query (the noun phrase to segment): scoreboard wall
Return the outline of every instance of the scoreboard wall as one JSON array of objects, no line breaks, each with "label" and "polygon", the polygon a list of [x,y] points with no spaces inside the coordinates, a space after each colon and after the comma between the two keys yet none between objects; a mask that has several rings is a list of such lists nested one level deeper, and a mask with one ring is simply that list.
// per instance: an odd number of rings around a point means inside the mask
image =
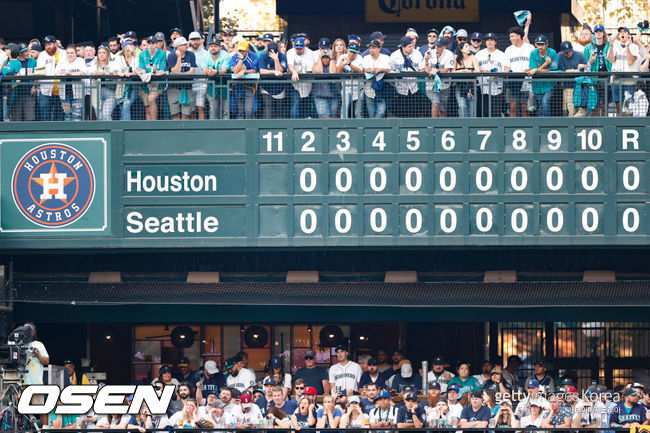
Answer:
[{"label": "scoreboard wall", "polygon": [[[463,246],[646,245],[650,241],[648,136],[649,122],[645,118],[589,119],[516,119],[319,120],[186,122],[112,122],[108,131],[105,124],[94,123],[80,132],[67,124],[61,131],[28,132],[7,131],[0,142],[1,170],[0,247],[9,248],[276,247],[306,246],[317,247],[362,246],[389,247],[432,246]],[[15,211],[20,186],[12,189],[22,154],[43,143],[60,143],[74,147],[76,140],[101,140],[107,150],[105,186],[97,178],[95,200],[102,200],[100,188],[104,188],[105,221],[93,231],[75,231],[75,227],[94,227],[85,216],[67,226],[41,227],[27,213]],[[61,208],[54,198],[39,205],[52,209]],[[30,183],[21,190],[40,191],[41,186]]]}]

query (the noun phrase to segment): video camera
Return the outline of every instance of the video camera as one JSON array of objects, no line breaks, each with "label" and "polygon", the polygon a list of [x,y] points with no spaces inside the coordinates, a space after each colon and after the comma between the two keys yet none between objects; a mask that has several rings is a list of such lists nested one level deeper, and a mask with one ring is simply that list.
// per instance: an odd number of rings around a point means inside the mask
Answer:
[{"label": "video camera", "polygon": [[28,344],[33,341],[32,331],[29,326],[20,326],[11,332],[8,337],[6,345],[0,345],[0,364],[3,369],[23,369],[26,365],[28,357],[31,355],[32,351],[31,347],[27,347]]}]

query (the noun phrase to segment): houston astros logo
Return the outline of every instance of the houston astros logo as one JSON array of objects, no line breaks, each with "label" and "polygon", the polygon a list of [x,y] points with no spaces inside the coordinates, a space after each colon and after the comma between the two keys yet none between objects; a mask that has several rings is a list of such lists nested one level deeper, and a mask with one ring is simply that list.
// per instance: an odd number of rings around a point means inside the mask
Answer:
[{"label": "houston astros logo", "polygon": [[26,218],[39,226],[51,228],[57,228],[66,226],[81,218],[90,206],[93,200],[95,192],[95,178],[92,167],[83,154],[73,147],[59,143],[47,143],[34,148],[25,154],[16,166],[12,179],[12,193],[15,204]]}]

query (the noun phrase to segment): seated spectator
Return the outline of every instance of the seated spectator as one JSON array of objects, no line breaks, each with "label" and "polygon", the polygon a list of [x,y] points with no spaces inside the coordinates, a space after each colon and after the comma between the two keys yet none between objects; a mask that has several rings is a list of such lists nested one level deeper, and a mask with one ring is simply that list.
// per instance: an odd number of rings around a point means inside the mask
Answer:
[{"label": "seated spectator", "polygon": [[537,428],[541,427],[542,421],[545,419],[546,415],[543,409],[537,401],[532,401],[529,406],[529,411],[528,415],[521,417],[519,421],[519,425],[523,428]]},{"label": "seated spectator", "polygon": [[337,428],[341,420],[342,414],[339,409],[335,408],[334,401],[334,397],[330,395],[325,395],[323,399],[323,407],[317,410],[317,421],[316,428]]},{"label": "seated spectator", "polygon": [[483,387],[483,386],[487,380],[489,380],[491,376],[492,364],[489,360],[485,360],[481,366],[481,373],[473,376],[478,380],[479,386]]},{"label": "seated spectator", "polygon": [[165,386],[170,385],[178,386],[179,384],[178,380],[172,377],[172,368],[168,366],[164,365],[159,368],[159,376],[152,381],[151,384],[161,383]]},{"label": "seated spectator", "polygon": [[[314,415],[315,406],[308,398],[304,397],[300,399],[298,407],[295,412],[291,416],[291,424],[292,428],[299,430],[303,428],[313,428],[316,424],[316,419]],[[342,425],[341,427],[346,428]]]},{"label": "seated spectator", "polygon": [[542,420],[541,425],[542,428],[569,428],[571,425],[571,412],[567,407],[563,406],[562,401],[557,394],[551,394],[548,399],[550,404],[550,410],[546,415],[546,417]]},{"label": "seated spectator", "polygon": [[270,370],[266,378],[272,378],[277,384],[283,388],[283,398],[287,399],[289,394],[291,391],[291,387],[292,381],[291,374],[284,372],[284,363],[282,357],[277,356],[271,359],[269,366]]},{"label": "seated spectator", "polygon": [[361,400],[362,408],[365,414],[369,414],[372,409],[376,406],[376,402],[379,391],[377,384],[371,382],[364,386],[359,387],[360,390],[365,390],[365,396]]},{"label": "seated spectator", "polygon": [[[454,67],[454,58],[453,53],[446,49],[446,44],[444,38],[436,41],[434,49],[426,51],[424,59],[425,70],[431,77],[435,77],[439,72],[446,73],[452,71]],[[441,83],[436,93],[434,83],[427,83],[427,96],[430,100],[432,105],[431,112],[431,117],[446,117],[449,96],[451,83],[449,81]]]},{"label": "seated spectator", "polygon": [[74,362],[70,360],[66,360],[63,364],[67,371],[67,383],[70,385],[90,385],[90,382],[87,377],[85,373],[82,373],[79,377],[75,370],[75,366]]},{"label": "seated spectator", "polygon": [[391,405],[391,397],[389,391],[382,390],[378,395],[376,400],[377,406],[369,412],[369,422],[371,428],[389,427],[394,428],[397,423],[397,415],[398,409],[394,406]]},{"label": "seated spectator", "polygon": [[457,369],[457,375],[450,380],[449,385],[456,385],[460,387],[459,394],[462,397],[466,392],[470,392],[481,391],[480,387],[477,380],[472,376],[470,376],[470,364],[465,362],[459,362]]},{"label": "seated spectator", "polygon": [[154,419],[148,408],[146,404],[143,404],[140,408],[138,414],[131,416],[127,424],[126,428],[138,430],[141,433],[146,433],[147,429],[152,429],[156,428],[165,427],[160,425],[154,425],[153,419]]},{"label": "seated spectator", "polygon": [[516,408],[515,413],[520,419],[530,414],[530,407],[534,404],[543,410],[550,410],[550,405],[546,399],[539,393],[540,389],[540,383],[537,379],[533,378],[526,381],[526,386],[527,396],[520,400]]},{"label": "seated spectator", "polygon": [[[338,82],[318,81],[313,84],[312,91],[317,114],[319,118],[330,118],[337,117],[338,110],[340,105],[340,100],[341,86]],[[336,73],[336,66],[331,61],[331,55],[329,51],[324,51],[320,56],[320,60],[315,63],[311,71],[319,74],[327,74]]]},{"label": "seated spectator", "polygon": [[514,428],[519,427],[519,422],[516,417],[512,408],[512,402],[508,399],[504,399],[500,401],[499,409],[494,417],[496,421],[496,428]]},{"label": "seated spectator", "polygon": [[204,408],[200,408],[199,413],[199,420],[211,422],[214,427],[221,427],[230,426],[232,419],[229,413],[224,410],[225,406],[224,402],[218,399],[211,400],[212,392],[208,396],[208,404]]},{"label": "seated spectator", "polygon": [[377,358],[371,357],[367,362],[367,371],[363,373],[360,379],[359,383],[359,387],[366,386],[370,384],[375,384],[377,388],[384,388],[387,377],[386,375],[378,371],[378,362]]},{"label": "seated spectator", "polygon": [[534,366],[534,375],[529,376],[526,380],[527,388],[529,383],[533,379],[537,380],[540,387],[544,387],[540,389],[546,393],[550,393],[555,392],[555,384],[553,378],[547,374],[548,369],[546,363],[542,360],[537,360]]},{"label": "seated spectator", "polygon": [[276,407],[272,407],[267,411],[266,418],[270,421],[273,428],[291,428],[291,421],[288,415],[282,410]]},{"label": "seated spectator", "polygon": [[[526,73],[531,77],[540,72],[549,72],[558,70],[558,59],[557,52],[553,49],[548,47],[548,38],[544,35],[538,35],[535,41],[536,49],[531,52],[529,64],[530,70]],[[556,82],[548,79],[533,79],[532,86],[532,90],[536,99],[537,110],[539,116],[548,117],[551,113],[551,101]]]},{"label": "seated spectator", "polygon": [[402,365],[398,373],[391,377],[390,389],[401,392],[407,387],[411,387],[413,393],[417,393],[422,383],[422,379],[420,375],[414,371],[410,361],[404,360]]},{"label": "seated spectator", "polygon": [[397,422],[397,428],[421,428],[424,426],[425,418],[425,414],[423,410],[418,407],[417,396],[413,393],[404,394],[404,406],[400,407],[397,413],[396,424]]},{"label": "seated spectator", "polygon": [[[492,389],[483,389],[483,403],[486,407],[490,409],[491,418],[494,418],[496,414],[499,410],[500,406],[497,402],[496,398],[497,392]],[[504,397],[500,394],[500,399]]]},{"label": "seated spectator", "polygon": [[512,390],[509,384],[502,379],[502,371],[501,367],[496,367],[492,370],[489,381],[488,379],[483,386],[483,389],[490,389],[496,392],[504,394],[509,394]]},{"label": "seated spectator", "polygon": [[[416,77],[409,77],[396,80],[395,85],[396,96],[393,102],[393,109],[396,117],[417,117],[422,105],[422,98],[418,91],[418,83]],[[420,52],[414,49],[414,40],[407,36],[403,36],[400,40],[398,49],[392,53],[389,59],[390,70],[395,73],[419,72],[424,70],[424,60]]]},{"label": "seated spectator", "polygon": [[[167,96],[171,116],[173,120],[189,120],[194,110],[195,102],[195,94],[191,91],[192,85],[190,81],[181,83],[168,84]],[[167,54],[167,68],[171,74],[178,74],[195,75],[197,66],[195,54],[188,50],[188,42],[184,37],[180,36],[174,40],[173,47],[174,51]]]},{"label": "seated spectator", "polygon": [[189,382],[184,382],[176,387],[177,399],[171,402],[168,410],[171,414],[181,411],[187,402],[191,398],[192,392],[192,386]]},{"label": "seated spectator", "polygon": [[464,428],[474,427],[481,428],[487,428],[490,418],[490,409],[482,405],[483,401],[483,395],[482,391],[472,391],[470,400],[471,404],[463,409],[461,413],[459,427]]},{"label": "seated spectator", "polygon": [[258,427],[260,422],[263,418],[258,406],[252,403],[252,397],[250,393],[246,392],[241,393],[240,404],[234,407],[231,413],[231,419],[235,424],[235,428],[240,429],[249,429]]},{"label": "seated spectator", "polygon": [[286,414],[292,414],[296,409],[301,398],[296,401],[292,400],[291,401],[287,401],[284,396],[284,391],[281,386],[277,386],[273,388],[270,396],[272,401],[270,402],[269,407],[276,407],[283,410]]},{"label": "seated spectator", "polygon": [[[476,90],[473,82],[468,79],[463,79],[463,82],[455,82],[455,95],[458,106],[458,117],[474,117],[476,112]],[[455,58],[454,68],[453,72],[479,72],[479,67],[475,56],[471,54],[471,49],[470,44],[464,43],[458,47]]]}]

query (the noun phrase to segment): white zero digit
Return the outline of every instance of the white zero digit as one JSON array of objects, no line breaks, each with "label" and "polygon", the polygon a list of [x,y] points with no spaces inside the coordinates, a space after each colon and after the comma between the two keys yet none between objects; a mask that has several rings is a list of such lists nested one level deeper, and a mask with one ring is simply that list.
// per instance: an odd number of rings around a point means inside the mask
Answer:
[{"label": "white zero digit", "polygon": [[405,219],[406,226],[407,230],[411,233],[417,233],[421,230],[422,226],[422,215],[419,209],[411,209],[406,212]]},{"label": "white zero digit", "polygon": [[[492,187],[492,183],[493,179],[492,172],[488,167],[482,166],[477,170],[476,175],[476,187],[481,191],[488,191]],[[483,179],[485,173],[485,182],[483,182]]]},{"label": "white zero digit", "polygon": [[[350,169],[344,167],[340,168],[336,171],[335,178],[335,184],[337,189],[341,192],[348,192],[352,185],[352,174]],[[343,176],[346,179],[343,182]]]},{"label": "white zero digit", "polygon": [[[587,232],[592,232],[596,230],[598,226],[599,218],[598,212],[593,207],[588,207],[583,210],[582,215],[582,225],[583,229]],[[588,223],[591,216],[592,223],[590,224]]]},{"label": "white zero digit", "polygon": [[[317,185],[317,177],[316,173],[314,169],[309,167],[303,169],[300,174],[299,181],[301,189],[305,192],[313,192]],[[307,177],[309,177],[309,182],[307,182]]]},{"label": "white zero digit", "polygon": [[[623,172],[623,184],[626,190],[630,191],[634,191],[638,188],[640,180],[640,176],[639,171],[636,166],[627,166]],[[630,182],[630,177],[632,178]]]},{"label": "white zero digit", "polygon": [[602,135],[599,129],[592,129],[588,132],[584,129],[576,134],[581,140],[581,150],[587,150],[588,147],[591,150],[597,150],[601,148],[602,142]]},{"label": "white zero digit", "polygon": [[[374,192],[380,192],[384,190],[386,186],[386,174],[385,170],[381,167],[376,167],[371,170],[370,175],[370,185]],[[379,182],[377,181],[379,177]]]},{"label": "white zero digit", "polygon": [[[439,176],[439,180],[440,186],[443,190],[448,192],[453,190],[456,185],[456,173],[454,168],[450,167],[444,167],[440,172]],[[447,177],[449,177],[449,181],[447,183]]]},{"label": "white zero digit", "polygon": [[[300,228],[303,233],[307,234],[311,234],[316,230],[317,226],[317,216],[314,210],[310,209],[306,209],[301,212],[300,218]],[[309,217],[309,225],[306,223]]]},{"label": "white zero digit", "polygon": [[381,208],[376,208],[371,211],[370,216],[370,225],[372,230],[377,233],[383,232],[386,228],[387,222],[387,216],[385,211]]},{"label": "white zero digit", "polygon": [[[598,172],[596,168],[592,166],[588,166],[583,169],[581,176],[581,181],[583,189],[587,191],[592,191],[596,189],[598,185]],[[591,182],[589,182],[590,176],[591,178]]]},{"label": "white zero digit", "polygon": [[414,151],[418,150],[420,146],[419,131],[415,130],[417,131],[408,131],[407,134],[407,139],[406,148],[411,151]]},{"label": "white zero digit", "polygon": [[549,143],[548,148],[553,151],[558,150],[560,149],[562,142],[562,138],[561,133],[557,130],[550,130],[547,134],[547,140]]},{"label": "white zero digit", "polygon": [[527,145],[526,138],[526,133],[524,130],[518,129],[514,131],[513,132],[513,138],[512,145],[513,149],[518,150],[523,150],[525,149]]},{"label": "white zero digit", "polygon": [[476,134],[483,137],[479,148],[481,150],[485,150],[486,144],[488,140],[492,133],[492,131],[490,130],[478,130]]},{"label": "white zero digit", "polygon": [[[525,168],[520,166],[516,166],[512,171],[511,174],[511,185],[514,191],[523,191],[527,186],[527,172]],[[518,182],[518,177],[520,179]]]},{"label": "white zero digit", "polygon": [[[491,210],[488,208],[483,207],[478,210],[476,214],[476,225],[479,230],[484,233],[490,231],[492,227],[493,221],[493,216]],[[485,215],[485,224],[483,224],[483,218]]]},{"label": "white zero digit", "polygon": [[351,212],[347,209],[339,209],[335,214],[335,228],[339,233],[344,234],[348,232],[351,228]]},{"label": "white zero digit", "polygon": [[[512,212],[511,217],[511,224],[512,230],[518,233],[522,233],[526,231],[528,222],[528,216],[525,210],[521,208],[517,208]],[[518,219],[521,219],[521,224],[518,223]]]},{"label": "white zero digit", "polygon": [[453,150],[455,147],[454,131],[450,130],[446,130],[442,133],[441,140],[441,144],[443,149],[449,151]]},{"label": "white zero digit", "polygon": [[[546,174],[546,181],[548,189],[552,191],[557,191],[561,189],[563,184],[563,173],[560,167],[556,166],[551,166],[548,170]],[[554,176],[556,177],[556,181],[554,183]]]},{"label": "white zero digit", "polygon": [[339,131],[336,135],[336,137],[339,141],[336,146],[337,149],[342,152],[348,151],[351,147],[350,139],[350,135],[348,131]]},{"label": "white zero digit", "polygon": [[[628,208],[623,212],[622,219],[622,223],[623,227],[627,232],[631,233],[636,232],[639,226],[639,213],[637,209],[633,208]],[[630,215],[632,220],[630,224]]]},{"label": "white zero digit", "polygon": [[405,174],[405,183],[408,190],[412,192],[416,192],[421,188],[422,184],[422,174],[419,168],[415,167],[410,167]]},{"label": "white zero digit", "polygon": [[377,147],[380,151],[384,151],[386,145],[384,137],[384,131],[379,131],[374,139],[372,143],[372,147]]},{"label": "white zero digit", "polygon": [[[452,209],[447,208],[442,211],[440,215],[440,226],[442,231],[446,233],[451,233],[455,231],[457,226],[457,217],[456,212]],[[449,216],[449,223],[446,222]]]},{"label": "white zero digit", "polygon": [[278,132],[274,135],[271,130],[262,136],[266,141],[266,152],[273,152],[273,139],[275,139],[277,146],[277,151],[282,153],[283,149],[283,137],[282,132]]},{"label": "white zero digit", "polygon": [[301,140],[306,140],[301,149],[302,152],[315,152],[316,149],[312,146],[315,140],[315,136],[314,132],[310,131],[304,131],[301,136]]},{"label": "white zero digit", "polygon": [[[548,228],[551,232],[559,232],[563,227],[563,213],[560,208],[554,207],[549,210],[547,214],[547,219],[546,224]],[[555,223],[554,219],[558,220]]]}]

